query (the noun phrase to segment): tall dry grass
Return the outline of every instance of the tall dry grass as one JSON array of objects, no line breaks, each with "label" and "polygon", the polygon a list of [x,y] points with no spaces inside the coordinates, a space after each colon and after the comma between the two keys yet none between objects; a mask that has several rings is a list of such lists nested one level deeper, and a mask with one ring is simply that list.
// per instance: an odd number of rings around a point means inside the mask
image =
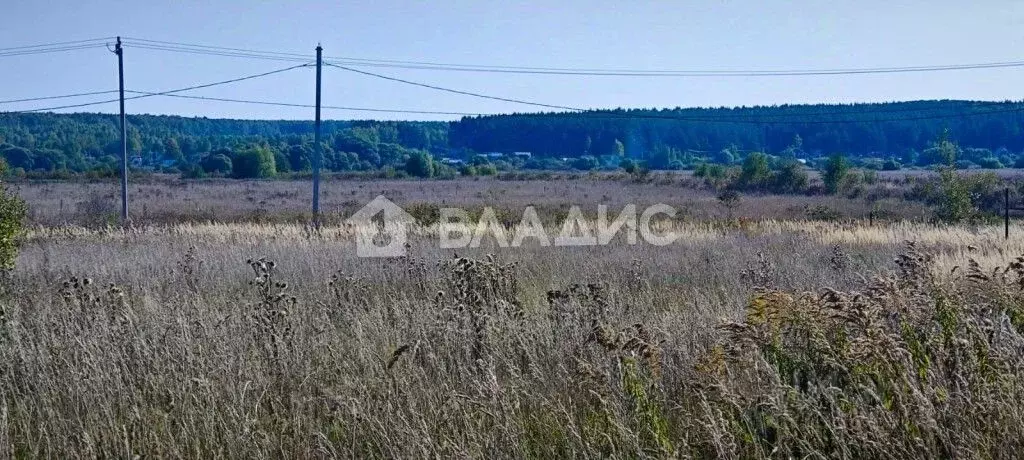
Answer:
[{"label": "tall dry grass", "polygon": [[[932,216],[924,205],[899,198],[901,191],[890,191],[890,184],[879,184],[876,191],[859,198],[796,195],[788,196],[748,194],[741,199],[736,209],[730,211],[717,200],[717,193],[685,174],[654,174],[643,182],[605,176],[512,180],[489,178],[463,178],[452,180],[324,180],[320,205],[330,220],[336,223],[381,194],[406,207],[453,206],[467,208],[490,206],[520,215],[525,206],[536,206],[541,214],[563,212],[571,205],[580,205],[586,212],[595,213],[598,203],[617,211],[628,203],[643,208],[660,202],[675,207],[682,218],[692,221],[710,221],[728,218],[798,220],[828,218],[843,220],[866,220],[872,211],[878,220],[924,220]],[[145,181],[130,184],[131,214],[137,224],[162,224],[222,222],[268,223],[307,222],[309,217],[311,189],[308,181],[272,181],[215,179],[205,180],[181,180],[173,177],[155,176]],[[118,223],[120,204],[119,184],[112,181],[82,183],[60,182],[17,182],[13,188],[29,205],[31,223],[44,226],[83,225],[95,228]]]},{"label": "tall dry grass", "polygon": [[350,228],[328,227],[319,232],[288,224],[189,224],[129,229],[37,229],[29,235],[14,272],[4,279],[0,328],[0,450],[12,457],[219,457],[242,458],[599,457],[603,458],[928,457],[1012,458],[1021,446],[1021,313],[1024,239],[1002,240],[998,228],[935,227],[906,224],[869,228],[847,225],[766,221],[735,224],[677,224],[685,237],[665,248],[618,243],[603,247],[440,250],[424,228],[411,240],[409,258],[381,260],[355,258]]}]

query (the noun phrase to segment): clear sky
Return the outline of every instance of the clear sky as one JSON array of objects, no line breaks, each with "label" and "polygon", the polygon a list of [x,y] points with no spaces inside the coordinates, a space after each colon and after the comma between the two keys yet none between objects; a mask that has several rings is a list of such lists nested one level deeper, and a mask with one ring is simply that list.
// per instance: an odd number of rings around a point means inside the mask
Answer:
[{"label": "clear sky", "polygon": [[[913,66],[1024,60],[1024,2],[1011,0],[853,1],[662,1],[622,0],[498,1],[477,0],[415,1],[411,0],[335,1],[178,0],[174,1],[3,0],[0,48],[119,35],[147,39],[310,54],[319,41],[329,56],[491,65],[604,68],[647,70],[763,70]],[[374,72],[457,89],[559,105],[590,108],[760,105],[765,104],[950,99],[996,100],[1023,99],[1024,68],[849,76],[651,78],[514,75],[371,68]],[[52,54],[0,57],[0,100],[117,89],[116,56],[101,48]],[[535,110],[528,106],[455,95],[325,68],[322,99],[325,105],[489,113]],[[125,47],[126,87],[131,90],[160,91],[263,72],[292,65],[280,62],[174,53]],[[312,109],[272,107],[154,97],[127,102],[128,112],[240,118],[311,119]],[[314,101],[314,70],[300,69],[268,77],[189,93],[197,95],[303,103]],[[324,119],[452,119],[448,117],[324,110]],[[104,99],[100,97],[1,105],[0,109],[19,110]],[[116,104],[81,110],[114,112]]]}]

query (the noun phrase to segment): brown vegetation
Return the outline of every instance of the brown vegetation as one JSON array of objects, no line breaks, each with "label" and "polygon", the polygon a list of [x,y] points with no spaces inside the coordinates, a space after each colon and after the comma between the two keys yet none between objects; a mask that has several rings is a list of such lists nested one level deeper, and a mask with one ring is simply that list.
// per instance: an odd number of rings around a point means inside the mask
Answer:
[{"label": "brown vegetation", "polygon": [[1001,240],[1000,228],[939,227],[905,224],[880,226],[766,221],[757,223],[683,223],[676,229],[685,236],[670,247],[619,244],[603,247],[441,250],[419,229],[406,259],[356,259],[350,229],[329,226],[318,233],[290,224],[191,224],[123,230],[33,229],[5,286],[0,342],[0,448],[17,457],[490,457],[735,457],[1014,457],[1021,441],[1021,280],[1024,239]]}]

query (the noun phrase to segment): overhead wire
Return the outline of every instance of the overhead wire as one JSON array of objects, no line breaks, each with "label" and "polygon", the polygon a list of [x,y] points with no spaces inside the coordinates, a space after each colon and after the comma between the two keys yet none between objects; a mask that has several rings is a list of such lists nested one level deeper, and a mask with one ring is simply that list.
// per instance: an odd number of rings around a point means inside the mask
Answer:
[{"label": "overhead wire", "polygon": [[62,46],[77,45],[88,43],[97,43],[102,44],[114,37],[101,37],[97,38],[71,41],[54,42],[42,44],[0,48],[0,52],[4,52],[18,50],[22,50],[38,48],[49,48]]},{"label": "overhead wire", "polygon": [[[683,116],[646,113],[621,113],[610,111],[596,111],[569,106],[544,103],[450,88],[357,69],[352,66],[402,64],[436,66],[463,66],[419,61],[406,61],[375,59],[335,58],[346,60],[344,64],[329,60],[325,65],[355,73],[395,82],[461,95],[538,107],[576,112],[572,114],[539,113],[525,115],[538,116],[585,115],[612,118],[662,119],[699,122],[770,124],[774,123],[813,124],[823,123],[882,122],[959,117],[1021,111],[1017,108],[950,114],[936,114],[886,119],[800,120],[779,120],[788,117],[829,117],[884,113],[911,112],[927,112],[935,109],[923,107],[867,107],[863,109],[820,112],[778,113],[770,115],[773,119],[759,119],[741,118],[728,114],[719,116],[710,113],[697,116]],[[127,100],[145,97],[173,95],[177,97],[215,101],[300,107],[313,107],[312,105],[196,96],[174,95],[177,93],[264,76],[311,65],[309,56],[300,54],[170,42],[124,37],[123,44],[137,48],[230,57],[240,57],[308,63],[279,70],[216,83],[156,93],[138,92]],[[1011,61],[990,63],[943,66],[803,70],[791,71],[742,71],[748,75],[832,75],[850,73],[866,73],[951,70],[1024,66],[1024,62]],[[646,71],[501,66],[474,66],[482,69],[535,71],[619,73],[656,72],[660,74],[699,75],[739,75],[738,71]],[[0,49],[0,57],[6,52],[48,52],[61,49],[52,47],[85,47],[102,46],[98,41],[107,39],[94,39],[71,42],[65,42]],[[448,111],[385,109],[361,107],[321,106],[341,110],[400,113],[470,116],[493,116],[498,115]],[[97,92],[12,100],[0,103],[24,102],[111,93],[116,91],[97,91]],[[29,110],[25,112],[55,110],[104,104],[119,101],[109,100]],[[972,106],[1006,104],[997,102],[966,102]],[[942,105],[938,110],[949,110],[948,105]],[[748,108],[732,109],[742,112]]]},{"label": "overhead wire", "polygon": [[62,95],[38,97],[6,100],[0,100],[0,104],[4,104],[48,100],[58,99],[79,97],[115,93],[119,90],[109,90],[107,91],[97,91]]},{"label": "overhead wire", "polygon": [[[124,98],[126,100],[131,100],[145,98],[155,96],[160,96],[206,88],[249,80],[268,76],[292,70],[309,66],[309,64],[303,64],[256,74],[225,80],[159,92],[155,93],[138,95]],[[120,98],[108,100],[96,101],[87,103],[63,105],[59,106],[16,111],[9,111],[6,113],[29,113],[49,111],[71,108],[78,108],[106,104],[120,101]]]},{"label": "overhead wire", "polygon": [[[745,77],[846,75],[919,72],[1024,67],[1024,61],[1000,61],[965,64],[852,68],[759,70],[729,69],[707,70],[662,70],[552,67],[438,63],[427,61],[359,58],[339,56],[324,56],[329,60],[344,65],[362,67],[367,66],[430,70],[532,74],[548,75],[666,77]],[[148,46],[154,49],[189,51],[202,54],[209,53],[236,53],[231,55],[239,57],[255,57],[271,59],[287,59],[306,58],[306,54],[236,48],[134,38],[127,38],[138,46]]]},{"label": "overhead wire", "polygon": [[581,112],[586,111],[585,109],[559,105],[541,103],[512,98],[493,96],[473,92],[454,89],[398,78],[352,68],[328,62],[325,65],[355,73],[374,77],[395,82],[441,91],[480,98],[533,106]]},{"label": "overhead wire", "polygon": [[166,45],[160,45],[144,43],[131,40],[127,40],[123,42],[123,46],[130,48],[134,48],[150,50],[181,53],[199,55],[206,55],[222,57],[234,57],[289,62],[308,62],[313,56],[268,54],[254,52],[208,49],[200,47],[190,47]]},{"label": "overhead wire", "polygon": [[89,49],[102,48],[106,47],[106,44],[102,43],[95,43],[97,44],[83,45],[79,45],[59,47],[32,49],[0,52],[0,57],[19,56],[43,54]]},{"label": "overhead wire", "polygon": [[[621,115],[610,111],[590,110],[560,105],[548,104],[511,98],[494,96],[478,93],[452,89],[351,68],[332,63],[324,63],[326,65],[344,70],[378,78],[431,89],[475,97],[542,107],[566,110],[579,113],[573,115],[597,116],[604,118],[628,118],[661,119],[684,121],[724,123],[781,124],[837,124],[859,122],[867,123],[930,119],[953,118],[965,115],[974,116],[990,113],[1000,113],[1024,110],[1024,106],[1006,110],[982,112],[972,112],[964,114],[935,115],[886,119],[828,120],[794,120],[748,119],[732,117],[692,117],[652,114],[627,114]],[[829,113],[818,113],[817,116],[841,116],[847,114],[841,111]],[[540,116],[549,116],[552,114],[536,114]]]},{"label": "overhead wire", "polygon": [[[315,104],[287,103],[283,102],[250,100],[216,97],[173,94],[162,94],[143,91],[126,90],[126,93],[151,95],[152,96],[163,96],[187,99],[239,103],[261,105],[306,108],[316,108]],[[373,112],[420,114],[445,115],[472,116],[479,116],[488,114],[463,112],[418,110],[400,109],[389,109],[356,107],[325,105],[321,105],[321,109]]]}]

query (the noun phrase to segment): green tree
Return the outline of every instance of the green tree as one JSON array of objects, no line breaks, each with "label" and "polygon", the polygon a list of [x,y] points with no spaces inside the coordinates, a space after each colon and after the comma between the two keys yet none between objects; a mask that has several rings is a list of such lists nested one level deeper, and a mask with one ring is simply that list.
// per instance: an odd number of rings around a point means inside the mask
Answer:
[{"label": "green tree", "polygon": [[2,144],[0,147],[0,156],[2,156],[4,161],[12,168],[21,168],[27,170],[32,170],[34,161],[31,152],[27,149],[8,144]]},{"label": "green tree", "polygon": [[232,169],[234,177],[239,178],[268,178],[273,177],[277,174],[274,155],[268,146],[262,145],[259,146],[253,146],[241,151],[237,152],[232,160]]},{"label": "green tree", "polygon": [[435,173],[435,167],[432,156],[430,154],[423,151],[417,150],[410,155],[405,165],[405,171],[411,176],[425,178],[432,177]]},{"label": "green tree", "polygon": [[850,165],[846,157],[840,154],[834,154],[826,161],[822,177],[826,190],[828,194],[837,194],[846,180],[850,170]]},{"label": "green tree", "polygon": [[482,165],[476,167],[477,173],[482,176],[495,176],[498,172],[498,168],[493,164],[490,163]]},{"label": "green tree", "polygon": [[476,167],[472,165],[468,164],[463,164],[459,169],[460,174],[463,176],[472,177],[478,174]]},{"label": "green tree", "polygon": [[291,170],[296,171],[306,171],[311,170],[311,158],[314,153],[310,151],[310,148],[304,145],[291,145],[288,150],[288,160]]},{"label": "green tree", "polygon": [[766,154],[758,152],[752,152],[743,162],[738,180],[738,185],[743,188],[759,188],[767,185],[771,173],[768,162],[768,158]]},{"label": "green tree", "polygon": [[936,217],[943,222],[952,223],[962,222],[972,217],[976,212],[972,201],[969,187],[965,180],[957,175],[954,167],[945,166],[940,168],[940,187],[941,197],[936,210]]},{"label": "green tree", "polygon": [[200,161],[200,165],[204,172],[209,174],[224,175],[232,172],[233,168],[232,161],[230,157],[222,153],[215,153],[206,156]]},{"label": "green tree", "polygon": [[971,195],[970,187],[966,180],[956,173],[956,161],[959,147],[949,139],[949,133],[946,129],[930,150],[934,150],[943,163],[937,168],[940,175],[940,199],[936,211],[936,216],[939,220],[949,223],[957,223],[962,222],[974,216],[976,211]]},{"label": "green tree", "polygon": [[165,158],[174,160],[179,162],[184,160],[183,154],[181,149],[176,139],[172,137],[167,137],[164,143],[164,154]]},{"label": "green tree", "polygon": [[275,167],[279,173],[287,173],[291,172],[291,169],[289,160],[285,153],[278,151],[274,152],[274,159]]},{"label": "green tree", "polygon": [[803,165],[799,161],[792,160],[784,163],[780,169],[773,175],[772,181],[772,190],[777,193],[800,193],[807,189],[809,182],[809,177]]}]

